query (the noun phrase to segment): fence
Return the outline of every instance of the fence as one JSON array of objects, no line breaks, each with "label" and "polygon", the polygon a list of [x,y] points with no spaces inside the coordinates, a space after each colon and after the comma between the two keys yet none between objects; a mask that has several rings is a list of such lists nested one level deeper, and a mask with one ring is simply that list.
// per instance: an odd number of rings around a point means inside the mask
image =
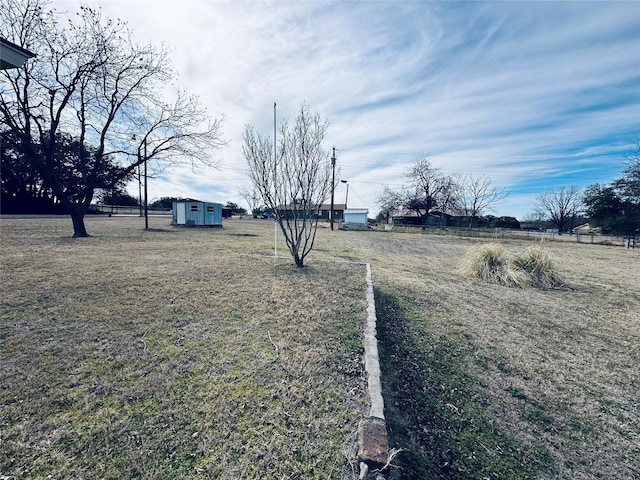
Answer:
[{"label": "fence", "polygon": [[[91,210],[109,214],[118,215],[136,215],[141,216],[144,214],[144,209],[142,209],[142,215],[141,214],[141,210],[139,206],[128,206],[106,205],[92,205]],[[153,208],[148,208],[148,215],[172,215],[172,210],[161,209]]]},{"label": "fence", "polygon": [[424,226],[398,225],[382,225],[375,228],[380,230],[409,233],[418,233],[438,235],[448,235],[466,237],[484,238],[505,239],[526,239],[534,241],[557,241],[583,243],[617,246],[622,246],[628,248],[634,248],[640,238],[636,236],[631,238],[618,236],[595,234],[562,234],[550,232],[508,229],[490,229],[458,227]]}]

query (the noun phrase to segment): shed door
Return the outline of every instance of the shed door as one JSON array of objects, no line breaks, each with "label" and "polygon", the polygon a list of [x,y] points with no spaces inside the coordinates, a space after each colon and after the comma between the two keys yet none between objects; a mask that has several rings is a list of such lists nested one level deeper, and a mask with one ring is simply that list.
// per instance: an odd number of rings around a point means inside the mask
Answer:
[{"label": "shed door", "polygon": [[185,203],[178,203],[177,206],[177,224],[179,225],[186,224],[186,218]]}]

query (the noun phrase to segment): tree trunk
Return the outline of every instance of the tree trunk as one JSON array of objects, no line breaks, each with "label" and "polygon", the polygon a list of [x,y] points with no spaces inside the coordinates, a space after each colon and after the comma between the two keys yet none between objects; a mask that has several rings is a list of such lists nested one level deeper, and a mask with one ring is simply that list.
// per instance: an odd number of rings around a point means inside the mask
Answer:
[{"label": "tree trunk", "polygon": [[90,237],[86,230],[84,223],[84,212],[72,211],[71,216],[74,231],[73,238],[86,237]]}]

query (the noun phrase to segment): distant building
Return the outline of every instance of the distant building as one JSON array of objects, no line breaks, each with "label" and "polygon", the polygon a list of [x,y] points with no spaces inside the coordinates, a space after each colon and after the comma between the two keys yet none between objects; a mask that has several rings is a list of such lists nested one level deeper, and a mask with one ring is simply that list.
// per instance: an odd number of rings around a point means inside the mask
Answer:
[{"label": "distant building", "polygon": [[344,223],[368,224],[368,209],[348,209],[344,211]]},{"label": "distant building", "polygon": [[586,223],[576,227],[573,229],[573,233],[578,234],[600,234],[601,232],[601,228],[599,227],[593,227],[588,223]]},{"label": "distant building", "polygon": [[387,224],[398,225],[411,225],[415,226],[430,225],[439,225],[441,222],[441,215],[432,213],[425,217],[420,216],[415,210],[403,209],[389,209],[385,215]]},{"label": "distant building", "polygon": [[[324,220],[329,221],[331,208],[330,204],[323,204],[319,206],[317,206],[312,210],[310,208],[308,213],[319,220]],[[290,218],[294,215],[292,212],[297,210],[300,216],[302,213],[299,206],[295,208],[290,205],[282,205],[277,207],[277,210],[286,218]],[[342,222],[344,218],[344,213],[346,208],[346,204],[334,204],[334,221],[338,222]]]},{"label": "distant building", "polygon": [[[330,220],[331,204],[322,204],[318,209],[317,213],[318,219],[323,220]],[[343,221],[344,217],[344,213],[346,209],[346,204],[334,204],[334,222],[339,222]]]}]

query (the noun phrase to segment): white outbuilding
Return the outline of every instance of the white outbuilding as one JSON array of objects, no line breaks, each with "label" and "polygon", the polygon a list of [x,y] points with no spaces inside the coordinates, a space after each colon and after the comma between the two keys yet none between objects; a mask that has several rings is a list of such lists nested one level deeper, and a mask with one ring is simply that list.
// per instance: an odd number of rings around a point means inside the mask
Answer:
[{"label": "white outbuilding", "polygon": [[183,201],[174,201],[172,207],[172,225],[198,226],[222,226],[222,204],[210,202],[205,202],[193,200],[187,200]]},{"label": "white outbuilding", "polygon": [[341,228],[348,229],[368,229],[368,209],[359,209],[355,208],[353,209],[346,209],[344,212],[344,221]]}]

